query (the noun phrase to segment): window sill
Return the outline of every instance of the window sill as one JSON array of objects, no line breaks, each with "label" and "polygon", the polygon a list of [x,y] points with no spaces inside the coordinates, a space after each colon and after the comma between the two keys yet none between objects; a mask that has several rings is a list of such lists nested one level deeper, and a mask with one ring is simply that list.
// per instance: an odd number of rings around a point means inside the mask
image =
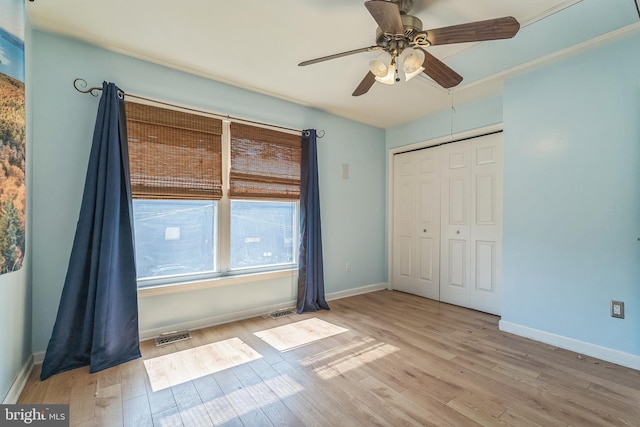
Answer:
[{"label": "window sill", "polygon": [[186,292],[210,288],[262,281],[289,277],[295,280],[297,276],[297,268],[266,272],[221,277],[196,281],[149,286],[137,289],[139,297],[148,297],[160,295]]}]

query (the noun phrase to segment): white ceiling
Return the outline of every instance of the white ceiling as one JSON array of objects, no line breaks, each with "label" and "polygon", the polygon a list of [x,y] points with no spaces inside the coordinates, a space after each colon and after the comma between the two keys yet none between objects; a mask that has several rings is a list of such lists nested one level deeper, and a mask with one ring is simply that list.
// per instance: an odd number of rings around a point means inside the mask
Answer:
[{"label": "white ceiling", "polygon": [[[452,95],[425,76],[391,86],[377,84],[365,95],[356,98],[350,95],[368,70],[368,62],[376,56],[376,52],[362,53],[304,67],[296,66],[301,61],[340,52],[374,45],[376,24],[361,0],[278,0],[274,1],[240,0],[227,1],[205,0],[37,0],[27,3],[27,14],[32,25],[38,29],[70,36],[108,49],[319,109],[381,128],[392,127],[449,107]],[[415,0],[411,13],[421,19],[426,29],[513,15],[523,26],[534,25],[542,18],[577,3],[582,0]],[[453,68],[463,76],[472,74],[474,63],[464,63],[465,56],[473,57],[473,50],[490,48],[482,78],[486,85],[473,84],[467,79],[452,92],[456,102],[464,102],[502,90],[500,78],[490,79],[490,75],[503,72],[505,66],[491,66],[491,57],[501,57],[505,43],[516,43],[521,31],[514,39],[428,48],[430,52],[448,64],[455,62],[459,66]],[[125,81],[117,83],[135,93],[135,88],[127,88]]]}]

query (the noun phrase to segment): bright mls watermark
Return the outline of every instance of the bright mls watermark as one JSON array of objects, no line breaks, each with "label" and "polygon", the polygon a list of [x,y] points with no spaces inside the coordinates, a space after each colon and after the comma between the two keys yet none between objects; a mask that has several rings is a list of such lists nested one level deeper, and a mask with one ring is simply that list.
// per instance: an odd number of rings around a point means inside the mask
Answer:
[{"label": "bright mls watermark", "polygon": [[69,427],[69,404],[56,404],[54,405],[0,405],[0,427],[28,426],[51,427]]}]

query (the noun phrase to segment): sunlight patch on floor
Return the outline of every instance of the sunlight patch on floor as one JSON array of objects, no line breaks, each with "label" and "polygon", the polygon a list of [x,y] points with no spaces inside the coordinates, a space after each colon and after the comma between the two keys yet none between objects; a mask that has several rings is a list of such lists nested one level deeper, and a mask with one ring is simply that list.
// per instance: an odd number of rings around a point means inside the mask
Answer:
[{"label": "sunlight patch on floor", "polygon": [[[250,413],[254,411],[258,411],[262,408],[267,407],[287,398],[299,392],[304,389],[301,385],[289,378],[285,379],[280,377],[277,377],[253,384],[245,386],[225,395],[239,416]],[[275,388],[280,391],[274,392]],[[286,388],[279,388],[283,386]]]},{"label": "sunlight patch on floor", "polygon": [[392,345],[377,341],[369,336],[350,344],[337,347],[303,359],[300,363],[305,366],[310,366],[314,367],[314,372],[320,377],[324,379],[330,379],[349,371],[355,369],[362,367],[367,364],[384,357],[401,349]]},{"label": "sunlight patch on floor", "polygon": [[145,360],[144,363],[153,391],[157,391],[239,365],[263,357],[257,352],[237,337],[153,358]]},{"label": "sunlight patch on floor", "polygon": [[[181,408],[180,412],[191,425],[209,425],[208,418],[216,425],[224,425],[234,419],[277,403],[305,389],[288,375],[279,375],[254,384],[246,385],[230,393],[209,398],[203,398],[201,402],[193,402],[193,406],[189,408]],[[159,424],[163,426],[183,425],[181,416],[176,412],[169,412],[164,415],[158,417]],[[178,423],[174,424],[177,419]]]},{"label": "sunlight patch on floor", "polygon": [[297,348],[322,339],[348,331],[348,329],[343,328],[317,318],[312,318],[254,333],[258,337],[273,347],[282,352]]}]

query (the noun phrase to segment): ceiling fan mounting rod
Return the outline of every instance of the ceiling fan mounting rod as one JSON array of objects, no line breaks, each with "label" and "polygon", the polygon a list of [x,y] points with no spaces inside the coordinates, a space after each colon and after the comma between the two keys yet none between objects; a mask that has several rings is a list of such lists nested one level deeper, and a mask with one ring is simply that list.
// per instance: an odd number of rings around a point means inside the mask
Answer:
[{"label": "ceiling fan mounting rod", "polygon": [[398,0],[394,2],[396,3],[398,8],[401,15],[406,15],[412,9],[413,5],[413,0]]},{"label": "ceiling fan mounting rod", "polygon": [[394,40],[389,43],[389,44],[384,50],[388,52],[392,57],[396,57],[400,55],[404,49],[410,47],[408,42],[404,39],[397,39],[399,40]]}]

